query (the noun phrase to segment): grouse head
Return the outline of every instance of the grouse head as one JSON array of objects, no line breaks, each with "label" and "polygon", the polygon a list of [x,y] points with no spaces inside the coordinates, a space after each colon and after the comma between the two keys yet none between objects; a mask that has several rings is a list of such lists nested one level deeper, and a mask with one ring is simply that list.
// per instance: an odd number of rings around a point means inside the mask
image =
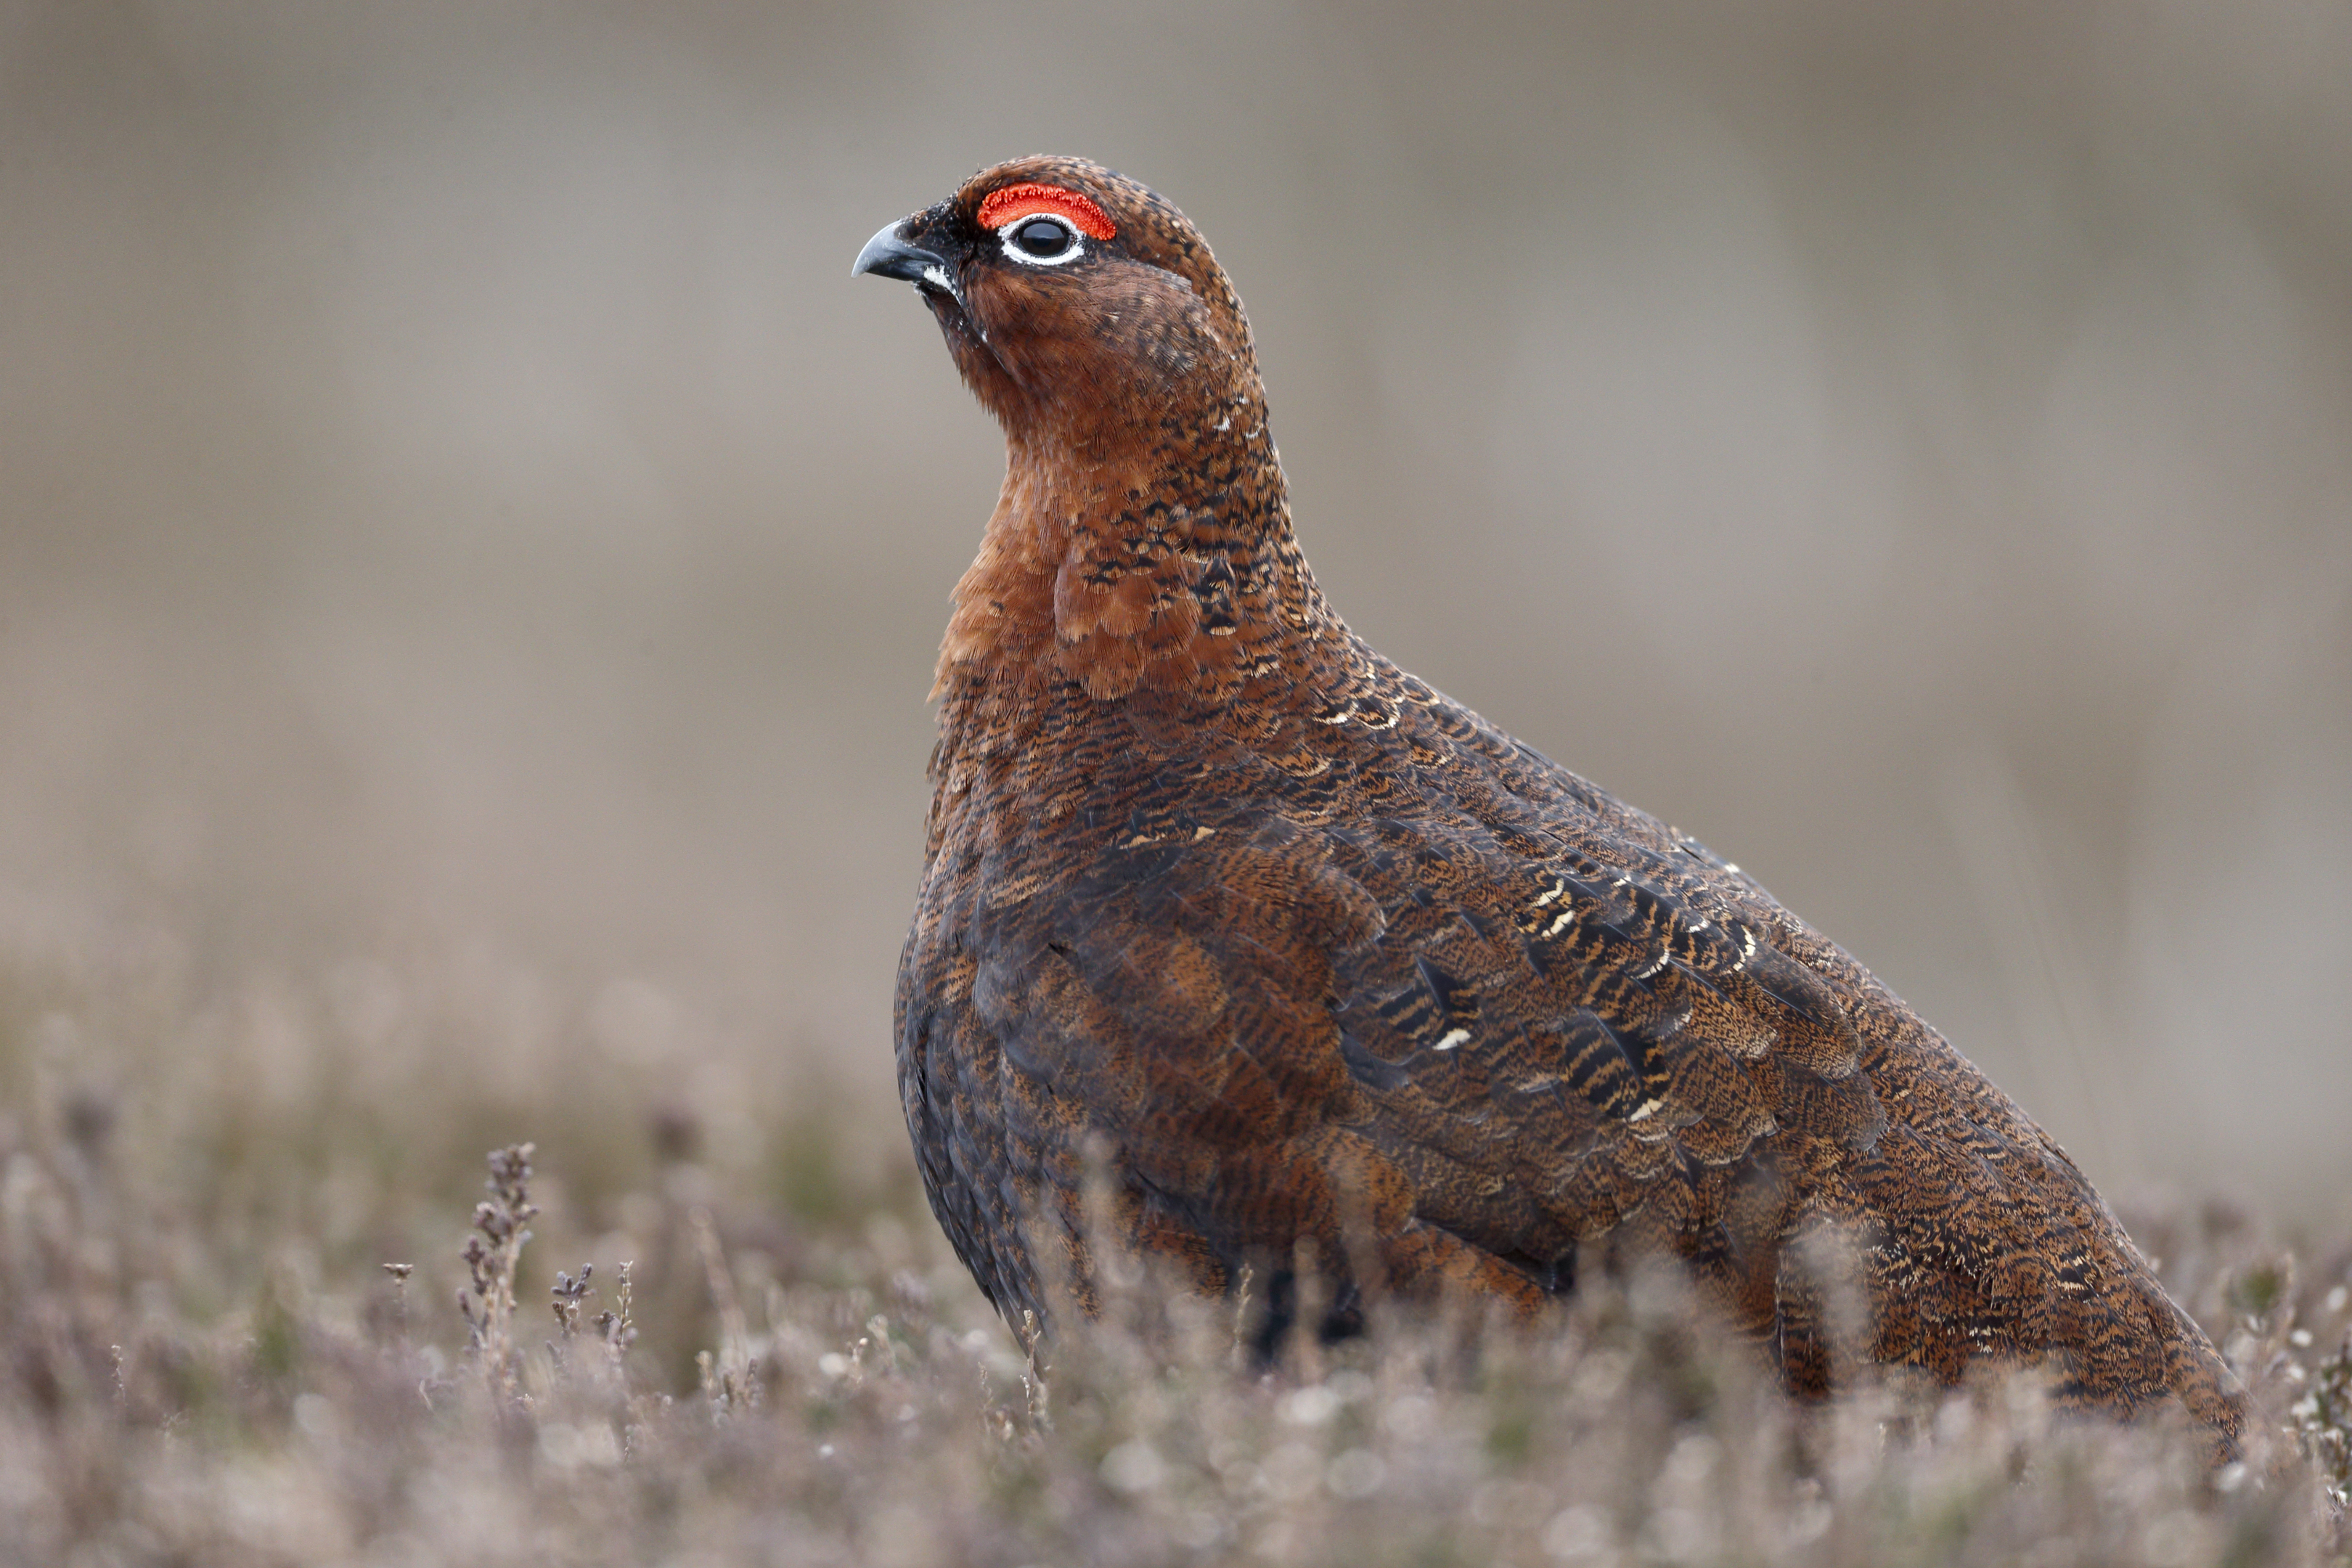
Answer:
[{"label": "grouse head", "polygon": [[973,565],[959,584],[938,674],[941,693],[979,679],[1074,681],[1100,701],[1138,689],[1192,690],[1242,668],[1272,669],[1283,644],[1327,620],[1289,531],[1286,495],[1244,309],[1206,244],[1180,211],[1143,185],[1081,158],[1037,155],[983,170],[946,200],[883,228],[862,249],[853,269],[912,282],[937,319],[963,378],[1005,429],[1008,462],[1003,489]]},{"label": "grouse head", "polygon": [[1214,419],[1236,400],[1254,403],[1259,395],[1253,345],[1242,307],[1205,243],[1177,208],[1142,185],[1084,159],[1038,155],[984,169],[948,199],[882,229],[861,250],[853,270],[911,281],[933,310],[966,382],[1013,437],[1054,442],[1080,457],[1110,456],[1145,432],[1205,411]]}]

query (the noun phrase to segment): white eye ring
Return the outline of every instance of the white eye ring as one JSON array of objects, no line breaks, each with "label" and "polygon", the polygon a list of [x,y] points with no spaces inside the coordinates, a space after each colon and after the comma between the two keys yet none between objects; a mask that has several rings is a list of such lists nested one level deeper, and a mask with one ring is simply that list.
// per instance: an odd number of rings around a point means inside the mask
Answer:
[{"label": "white eye ring", "polygon": [[[997,231],[1003,249],[1007,256],[1024,265],[1044,267],[1060,266],[1074,260],[1085,254],[1086,247],[1082,235],[1068,220],[1055,213],[1034,211],[1003,224]],[[1054,224],[1063,230],[1067,242],[1064,249],[1054,255],[1041,256],[1026,251],[1014,243],[1013,235],[1026,226],[1042,221]]]}]

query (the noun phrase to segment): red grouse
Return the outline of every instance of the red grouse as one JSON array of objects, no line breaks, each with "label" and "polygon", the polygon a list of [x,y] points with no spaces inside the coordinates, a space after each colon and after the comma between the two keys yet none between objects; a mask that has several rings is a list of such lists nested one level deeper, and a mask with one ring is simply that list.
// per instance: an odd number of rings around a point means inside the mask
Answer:
[{"label": "red grouse", "polygon": [[1000,165],[872,238],[855,268],[916,285],[966,382],[1005,429],[1008,470],[943,640],[925,877],[897,984],[897,1057],[904,1109],[934,1213],[985,1292],[1015,1322],[1067,1297],[1093,1309],[1084,1194],[1099,1170],[1122,1237],[1213,1291],[1233,1289],[1246,1264],[1276,1281],[1303,1240],[1337,1279],[1326,1331],[1344,1331],[1363,1293],[1476,1292],[1528,1313],[1572,1286],[1577,1258],[1671,1253],[1801,1393],[1826,1387],[1832,1356],[1820,1235],[1842,1237],[1867,1303],[1869,1352],[1956,1380],[1983,1356],[2050,1363],[2073,1403],[2126,1412],[2173,1399],[2227,1434],[2241,1421],[2233,1381],[2067,1155],[2007,1098],[1862,966],[1698,841],[1617,800],[1380,657],[1329,609],[1298,549],[1244,309],[1202,237],[1161,196],[1089,161],[1044,156]]}]

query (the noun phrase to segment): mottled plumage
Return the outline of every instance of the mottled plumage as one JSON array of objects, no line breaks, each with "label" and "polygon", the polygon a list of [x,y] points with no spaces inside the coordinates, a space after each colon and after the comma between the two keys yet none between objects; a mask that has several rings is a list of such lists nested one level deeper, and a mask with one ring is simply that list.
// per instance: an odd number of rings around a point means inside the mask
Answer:
[{"label": "mottled plumage", "polygon": [[1007,476],[944,639],[926,876],[899,974],[897,1033],[903,1104],[934,1212],[998,1308],[1051,1319],[1061,1281],[1092,1305],[1081,1213],[1089,1158],[1105,1161],[1117,1224],[1213,1292],[1313,1241],[1341,1291],[1479,1292],[1531,1313],[1572,1284],[1580,1245],[1611,1260],[1657,1250],[1685,1258],[1708,1300],[1807,1393],[1828,1385],[1826,1237],[1842,1237],[1867,1305],[1869,1353],[1954,1380],[1985,1355],[2052,1362],[2074,1402],[2126,1412],[2175,1398],[2225,1434],[2240,1420],[2231,1378],[2063,1151],[1894,994],[1733,865],[1527,747],[1374,653],[1328,609],[1297,547],[1244,311],[1204,243],[1174,207],[1134,183],[1078,159],[1034,158],[982,172],[950,199],[877,235],[858,268],[918,281],[967,381],[1007,432]]}]

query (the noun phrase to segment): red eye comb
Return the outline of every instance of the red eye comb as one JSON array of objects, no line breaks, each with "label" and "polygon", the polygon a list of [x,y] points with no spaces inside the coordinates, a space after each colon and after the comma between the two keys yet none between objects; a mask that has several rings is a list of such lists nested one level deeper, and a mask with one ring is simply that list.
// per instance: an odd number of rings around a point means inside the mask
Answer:
[{"label": "red eye comb", "polygon": [[982,203],[977,218],[982,226],[996,230],[1020,219],[1043,213],[1063,217],[1080,232],[1098,241],[1108,241],[1117,234],[1117,227],[1097,205],[1082,195],[1055,186],[1031,182],[1006,186],[992,193]]}]

